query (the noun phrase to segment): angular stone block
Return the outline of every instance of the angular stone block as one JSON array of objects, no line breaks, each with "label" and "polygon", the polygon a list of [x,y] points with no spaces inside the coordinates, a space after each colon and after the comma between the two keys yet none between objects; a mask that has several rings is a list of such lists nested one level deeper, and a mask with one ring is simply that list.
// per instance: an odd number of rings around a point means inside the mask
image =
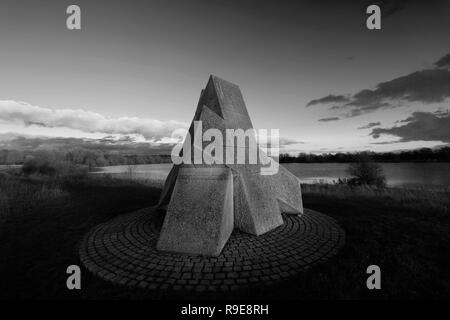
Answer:
[{"label": "angular stone block", "polygon": [[301,185],[299,179],[288,170],[280,164],[279,168],[278,173],[272,176],[267,176],[271,181],[272,185],[271,189],[276,198],[283,203],[280,207],[281,212],[285,213],[294,214],[303,214],[303,205],[301,193]]},{"label": "angular stone block", "polygon": [[166,251],[213,256],[219,255],[233,229],[233,182],[231,169],[224,167],[218,167],[200,168],[192,166],[179,168],[178,174],[157,246],[157,249]]},{"label": "angular stone block", "polygon": [[[250,234],[259,235],[263,234],[283,224],[283,221],[277,200],[276,199],[271,192],[271,181],[258,174],[254,174],[249,170],[239,170],[238,174],[240,177],[239,181],[240,187],[244,192],[242,193],[245,197],[245,206],[237,206],[244,201],[235,202],[235,226],[240,230]],[[249,221],[252,224],[250,228]]]},{"label": "angular stone block", "polygon": [[171,196],[173,192],[173,189],[175,185],[178,174],[179,169],[180,165],[174,165],[168,175],[165,182],[164,186],[162,190],[158,204],[158,207],[162,208],[167,206],[169,204]]}]

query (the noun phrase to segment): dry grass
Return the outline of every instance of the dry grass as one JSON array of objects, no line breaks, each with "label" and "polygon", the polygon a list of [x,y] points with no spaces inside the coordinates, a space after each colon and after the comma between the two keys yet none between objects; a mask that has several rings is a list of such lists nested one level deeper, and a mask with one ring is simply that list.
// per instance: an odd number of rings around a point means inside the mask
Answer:
[{"label": "dry grass", "polygon": [[6,174],[2,174],[0,177],[0,217],[4,218],[12,214],[21,214],[27,212],[39,204],[66,196],[68,193],[63,188],[60,182],[55,181],[31,180],[26,180],[19,178],[10,176]]},{"label": "dry grass", "polygon": [[320,195],[340,199],[365,198],[373,200],[377,200],[397,204],[405,208],[427,212],[433,211],[434,212],[448,215],[450,211],[450,190],[447,188],[431,188],[420,186],[411,189],[405,188],[377,188],[365,186],[352,187],[344,184],[306,184],[302,186],[302,191],[304,195]]},{"label": "dry grass", "polygon": [[0,260],[0,288],[0,300],[17,298],[30,299],[70,299],[111,297],[111,294],[130,296],[129,291],[106,284],[83,269],[83,290],[67,290],[65,284],[67,275],[65,271],[68,265],[75,264],[80,265],[77,248],[83,236],[94,226],[109,220],[118,215],[154,205],[158,199],[160,190],[145,186],[132,181],[128,182],[110,178],[81,179],[33,177],[27,179],[14,175],[6,180],[4,176],[0,177],[0,188],[3,201],[8,209],[6,218],[0,219],[0,256],[5,258]]},{"label": "dry grass", "polygon": [[114,177],[108,174],[95,175],[79,177],[69,176],[61,176],[51,177],[40,175],[30,175],[26,177],[14,173],[2,172],[0,175],[0,218],[4,218],[16,214],[23,214],[33,210],[36,206],[50,202],[69,195],[68,189],[88,189],[92,187],[114,188],[139,187],[139,186],[148,187],[160,188],[164,185],[162,181],[153,181],[150,179],[141,179],[121,177]]}]

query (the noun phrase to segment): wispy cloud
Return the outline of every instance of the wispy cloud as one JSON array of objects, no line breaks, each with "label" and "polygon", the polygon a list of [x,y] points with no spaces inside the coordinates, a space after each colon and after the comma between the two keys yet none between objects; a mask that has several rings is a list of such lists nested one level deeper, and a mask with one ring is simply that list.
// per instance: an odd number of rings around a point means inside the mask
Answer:
[{"label": "wispy cloud", "polygon": [[373,128],[373,127],[381,125],[381,123],[379,122],[371,122],[366,125],[359,127],[357,128],[361,130],[362,129],[366,129]]},{"label": "wispy cloud", "polygon": [[377,142],[373,142],[370,144],[375,145],[388,145],[392,144],[401,143],[405,141],[401,141],[397,140],[398,141],[389,141]]},{"label": "wispy cloud", "polygon": [[321,122],[325,122],[336,121],[340,119],[339,117],[330,117],[326,118],[322,118],[317,121]]},{"label": "wispy cloud", "polygon": [[305,142],[303,141],[292,139],[280,137],[279,141],[280,147],[290,146],[292,145],[301,144],[305,144]]},{"label": "wispy cloud", "polygon": [[331,94],[329,95],[319,99],[312,100],[306,105],[307,107],[315,105],[324,104],[335,103],[339,103],[348,102],[349,100],[346,96],[342,95],[333,95]]}]

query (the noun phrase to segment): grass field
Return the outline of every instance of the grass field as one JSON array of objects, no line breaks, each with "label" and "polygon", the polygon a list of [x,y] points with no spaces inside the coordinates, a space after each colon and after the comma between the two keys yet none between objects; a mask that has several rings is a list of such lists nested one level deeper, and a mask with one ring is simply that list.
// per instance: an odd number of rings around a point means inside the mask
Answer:
[{"label": "grass field", "polygon": [[[340,253],[325,264],[313,268],[287,283],[273,288],[270,292],[244,292],[232,297],[261,298],[278,300],[317,299],[381,299],[448,298],[450,294],[450,199],[449,192],[444,190],[411,190],[395,189],[377,190],[334,185],[304,185],[303,190],[304,206],[333,216],[346,232],[346,244]],[[28,177],[0,173],[0,298],[49,299],[113,299],[172,298],[137,289],[132,289],[107,283],[91,275],[86,269],[82,269],[82,290],[70,291],[66,289],[66,266],[73,264],[80,264],[77,252],[77,244],[89,229],[118,215],[155,204],[159,195],[159,189],[132,181],[118,180],[106,177],[72,179]],[[381,290],[369,291],[366,287],[366,268],[373,264],[379,265],[382,271]],[[190,294],[189,299],[196,298]]]}]

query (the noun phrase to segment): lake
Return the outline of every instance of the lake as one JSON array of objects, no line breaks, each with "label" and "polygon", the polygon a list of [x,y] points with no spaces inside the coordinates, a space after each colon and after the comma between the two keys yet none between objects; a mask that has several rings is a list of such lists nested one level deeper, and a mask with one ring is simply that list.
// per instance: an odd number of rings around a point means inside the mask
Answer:
[{"label": "lake", "polygon": [[[381,165],[385,173],[388,186],[394,187],[405,186],[416,186],[420,185],[425,186],[450,187],[450,163],[382,163]],[[349,177],[346,171],[348,164],[344,163],[287,163],[282,165],[284,166],[301,180],[302,183],[329,183],[341,178]],[[107,173],[117,177],[139,179],[146,179],[154,181],[158,185],[163,183],[173,164],[150,164],[148,165],[118,166],[100,167],[96,173]]]}]

